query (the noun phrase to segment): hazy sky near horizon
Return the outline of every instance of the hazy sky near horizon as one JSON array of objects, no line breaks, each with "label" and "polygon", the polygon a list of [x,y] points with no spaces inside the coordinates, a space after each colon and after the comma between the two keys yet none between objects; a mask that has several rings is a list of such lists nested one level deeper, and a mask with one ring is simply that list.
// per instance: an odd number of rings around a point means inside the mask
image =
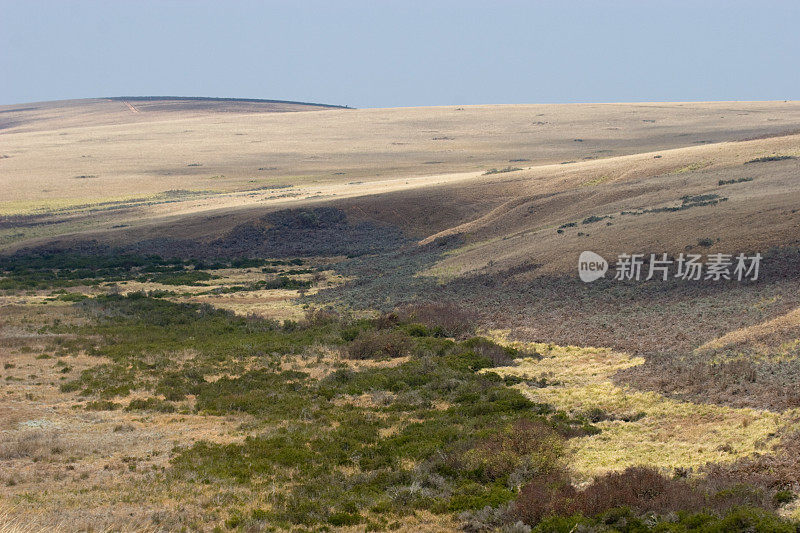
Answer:
[{"label": "hazy sky near horizon", "polygon": [[0,104],[106,96],[176,95],[281,99],[367,107],[528,103],[800,99],[800,1],[646,1],[413,1],[168,1],[130,0],[82,1],[0,0]]}]

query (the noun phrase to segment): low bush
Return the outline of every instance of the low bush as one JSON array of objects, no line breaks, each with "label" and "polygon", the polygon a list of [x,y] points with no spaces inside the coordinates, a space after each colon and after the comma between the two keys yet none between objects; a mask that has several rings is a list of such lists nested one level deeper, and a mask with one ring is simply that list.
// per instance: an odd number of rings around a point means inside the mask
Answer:
[{"label": "low bush", "polygon": [[514,521],[518,520],[529,525],[538,525],[545,517],[560,516],[571,516],[573,501],[577,496],[577,491],[570,483],[568,478],[563,471],[545,473],[536,477],[521,489],[509,518]]},{"label": "low bush", "polygon": [[732,484],[721,490],[705,480],[690,481],[682,478],[668,478],[651,467],[630,467],[622,472],[612,472],[599,477],[582,490],[578,490],[568,483],[565,473],[556,471],[536,477],[522,489],[506,520],[520,520],[543,531],[561,530],[548,528],[560,521],[572,522],[574,528],[576,518],[568,519],[551,517],[589,517],[611,526],[625,518],[641,525],[624,531],[651,531],[654,523],[651,518],[649,527],[643,519],[648,516],[656,518],[656,522],[671,514],[680,513],[682,527],[674,531],[746,531],[794,531],[794,526],[782,520],[765,508],[762,495],[756,487],[740,484]]},{"label": "low bush", "polygon": [[159,273],[145,278],[143,280],[161,284],[181,286],[181,285],[192,286],[203,285],[202,282],[212,280],[214,276],[205,271],[193,270],[188,271],[172,272]]},{"label": "low bush", "polygon": [[308,310],[305,314],[305,323],[312,327],[321,327],[340,324],[344,319],[338,312],[331,308],[314,308]]},{"label": "low bush", "polygon": [[110,411],[118,409],[120,405],[114,402],[107,400],[97,400],[85,403],[84,409],[88,411]]},{"label": "low bush", "polygon": [[512,531],[529,531],[533,533],[557,533],[592,532],[596,531],[630,533],[666,532],[685,533],[693,532],[704,533],[755,532],[786,533],[797,532],[795,524],[763,509],[745,507],[731,510],[721,515],[705,512],[693,513],[679,512],[666,515],[640,514],[629,508],[618,507],[596,517],[586,517],[580,514],[568,516],[563,515],[547,517],[529,530],[519,529],[519,525]]},{"label": "low bush", "polygon": [[548,424],[540,420],[520,419],[503,428],[497,433],[479,441],[460,457],[460,467],[477,480],[483,482],[502,481],[516,489],[531,475],[543,475],[559,468],[559,460],[564,450],[564,439]]},{"label": "low bush", "polygon": [[779,161],[797,159],[793,156],[783,155],[774,155],[772,156],[766,156],[753,159],[745,162],[745,164]]},{"label": "low bush", "polygon": [[474,337],[462,343],[463,347],[471,351],[478,356],[485,359],[489,362],[488,367],[508,366],[514,364],[514,359],[522,356],[519,351],[513,348],[500,345],[488,339],[480,337]]},{"label": "low bush", "polygon": [[391,330],[379,330],[375,331],[363,331],[346,347],[344,352],[346,357],[350,359],[370,359],[393,358],[405,356],[409,354],[410,342],[408,336],[401,331]]},{"label": "low bush", "polygon": [[167,401],[166,401],[155,398],[149,398],[145,399],[135,399],[131,401],[125,409],[127,411],[154,411],[164,413],[172,413],[176,411],[175,405]]},{"label": "low bush", "polygon": [[577,494],[571,510],[589,516],[594,516],[614,508],[626,506],[641,512],[667,513],[674,510],[699,511],[705,506],[705,495],[685,480],[667,478],[651,467],[631,467],[621,472],[612,472],[599,477],[589,486]]},{"label": "low bush", "polygon": [[720,186],[739,183],[753,181],[753,177],[742,177],[737,179],[721,180],[718,181],[718,185]]},{"label": "low bush", "polygon": [[267,280],[266,282],[259,282],[255,285],[260,289],[264,289],[271,290],[278,289],[295,290],[306,289],[310,287],[312,283],[311,281],[301,280],[283,275],[280,275],[271,280]]},{"label": "low bush", "polygon": [[[475,347],[496,351],[490,340],[476,339],[460,342],[434,337],[409,337],[402,329],[404,324],[388,320],[396,326],[378,330],[371,320],[357,320],[338,330],[343,338],[350,327],[357,332],[350,346],[358,339],[393,339],[400,335],[408,345],[410,360],[396,366],[364,368],[358,371],[342,368],[318,381],[300,372],[248,371],[237,377],[225,377],[200,385],[196,391],[198,411],[214,414],[248,412],[262,421],[280,422],[285,427],[233,444],[198,443],[177,452],[173,461],[176,474],[210,482],[223,479],[259,487],[262,482],[292,483],[292,491],[271,510],[270,523],[288,528],[294,525],[361,523],[366,509],[403,514],[422,508],[439,514],[507,504],[534,473],[558,469],[566,435],[589,433],[584,423],[530,401],[496,374],[474,372],[493,364],[489,357],[476,356]],[[366,408],[349,402],[367,394],[375,403]],[[382,343],[364,350],[362,354],[384,353]]]},{"label": "low bush", "polygon": [[586,218],[582,221],[582,224],[589,224],[601,221],[605,219],[609,219],[614,218],[610,215],[599,216],[593,215]]},{"label": "low bush", "polygon": [[400,308],[397,313],[402,322],[416,322],[425,325],[434,336],[443,336],[461,338],[474,333],[478,317],[476,313],[463,307],[448,303],[428,303],[408,305]]},{"label": "low bush", "polygon": [[508,166],[503,168],[493,168],[488,170],[484,172],[484,175],[491,175],[495,174],[513,172],[522,170],[521,168]]}]

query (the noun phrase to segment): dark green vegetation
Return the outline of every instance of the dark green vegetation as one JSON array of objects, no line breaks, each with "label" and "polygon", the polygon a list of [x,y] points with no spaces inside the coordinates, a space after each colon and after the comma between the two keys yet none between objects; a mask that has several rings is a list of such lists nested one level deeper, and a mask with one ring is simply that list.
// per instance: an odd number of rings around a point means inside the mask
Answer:
[{"label": "dark green vegetation", "polygon": [[109,282],[146,277],[171,275],[183,271],[186,264],[182,261],[169,261],[157,256],[119,253],[107,249],[105,254],[66,253],[61,251],[50,251],[38,253],[21,253],[0,258],[0,273],[3,277],[0,281],[0,289],[11,290],[30,290],[83,285],[96,285],[102,282]]},{"label": "dark green vegetation", "polygon": [[[240,292],[264,290],[277,289],[300,290],[308,289],[313,283],[307,280],[300,280],[283,275],[279,275],[273,279],[267,280],[263,280],[243,285],[237,285],[212,289],[209,293],[218,294]],[[299,271],[288,271],[291,272],[301,272]],[[305,270],[301,273],[307,273]]]},{"label": "dark green vegetation", "polygon": [[[677,212],[696,207],[713,206],[728,200],[729,199],[712,193],[713,194],[686,195],[680,198],[681,205],[650,208],[630,211],[624,210],[620,212],[620,215],[630,215],[637,216],[647,214],[651,214],[669,212]],[[611,215],[592,215],[585,218],[580,223],[584,225],[595,223],[603,220],[615,218]],[[557,229],[557,233],[564,233],[564,229],[578,226],[578,222],[570,222],[560,225]],[[724,182],[720,180],[719,185],[749,181],[753,178],[740,178],[742,179]]]},{"label": "dark green vegetation", "polygon": [[[278,323],[242,317],[203,306],[172,303],[140,294],[91,298],[75,305],[97,318],[97,324],[68,329],[81,337],[100,336],[102,342],[82,346],[90,353],[110,360],[87,370],[61,388],[95,398],[87,409],[116,409],[109,400],[139,389],[157,396],[128,402],[127,410],[165,412],[187,410],[208,415],[249,414],[256,418],[258,431],[239,443],[224,445],[202,442],[176,452],[169,478],[207,483],[236,483],[259,490],[267,485],[293,483],[293,491],[277,494],[271,508],[262,512],[270,522],[283,525],[358,522],[365,516],[386,513],[402,515],[419,508],[448,513],[509,503],[532,473],[556,468],[566,438],[597,431],[585,420],[572,418],[530,401],[496,374],[479,372],[524,355],[477,336],[459,341],[443,336],[452,331],[467,332],[458,312],[442,315],[443,321],[433,321],[441,310],[420,308],[370,319],[345,319],[331,312],[314,312],[302,323]],[[300,361],[313,366],[318,360],[313,348],[324,344],[351,355],[366,338],[379,340],[357,357],[381,360],[398,354],[385,351],[387,336],[403,345],[407,359],[394,366],[381,365],[356,371],[344,365],[330,367],[319,380],[300,370],[285,370],[282,363]],[[180,364],[170,356],[190,348],[196,355]],[[400,317],[418,317],[424,322],[407,322]],[[214,381],[205,380],[210,375],[224,376]],[[188,394],[196,398],[194,405],[187,401]]]},{"label": "dark green vegetation", "polygon": [[726,180],[719,180],[717,184],[721,186],[726,185],[746,182],[753,181],[753,178],[749,177],[743,177],[739,178]]},{"label": "dark green vegetation", "polygon": [[[407,252],[380,266],[385,276],[360,275],[358,265],[374,270],[378,259],[357,258],[336,265],[342,274],[357,280],[349,289],[361,303],[372,301],[385,312],[373,318],[347,316],[325,309],[311,312],[301,322],[278,322],[239,316],[208,306],[170,302],[165,292],[93,297],[54,290],[50,297],[71,303],[92,322],[78,326],[52,325],[41,333],[73,334],[58,338],[58,358],[82,351],[104,359],[82,373],[63,376],[61,391],[76,395],[85,410],[133,413],[138,417],[218,416],[240,421],[233,443],[202,441],[173,449],[170,466],[153,481],[178,490],[208,487],[237,495],[219,506],[225,526],[240,530],[301,527],[317,528],[356,525],[371,530],[393,529],[418,510],[459,517],[466,530],[481,531],[523,523],[537,531],[794,531],[795,526],[776,517],[774,509],[793,500],[794,462],[746,461],[726,469],[710,470],[706,478],[673,478],[644,469],[603,477],[579,490],[571,484],[565,451],[568,439],[598,432],[592,424],[608,418],[602,410],[569,415],[532,402],[515,388],[516,378],[503,379],[490,369],[514,364],[514,359],[540,355],[520,352],[475,335],[476,310],[485,307],[467,299],[484,286],[506,307],[522,296],[530,303],[558,307],[578,292],[568,284],[540,286],[534,281],[523,296],[503,281],[516,272],[460,280],[440,288],[412,274],[458,241],[457,237],[421,248],[414,257]],[[166,260],[153,256],[97,256],[91,259],[67,256],[12,257],[2,265],[7,278],[52,289],[66,283],[99,285],[117,279],[155,279],[202,283],[220,268],[262,268],[275,279],[253,283],[262,289],[269,283],[303,289],[288,274],[310,274],[302,260]],[[717,286],[637,288],[636,298],[663,298],[662,293],[713,300]],[[765,277],[780,280],[772,265],[796,265],[797,254],[765,259]],[[612,304],[616,300],[635,301],[623,286],[609,294],[579,286]],[[712,376],[696,372],[704,392],[731,373],[716,367]],[[418,303],[423,293],[430,302],[451,297],[466,304]],[[682,199],[689,204],[714,200],[701,195]],[[250,284],[224,289],[252,290]],[[668,376],[684,380],[678,371]]]},{"label": "dark green vegetation", "polygon": [[[261,268],[266,273],[280,273],[281,275],[244,286],[225,288],[226,292],[285,288],[290,289],[308,288],[311,282],[294,279],[284,275],[312,273],[312,269],[293,269],[283,272],[275,266],[300,266],[305,262],[301,259],[267,261],[262,259],[240,258],[210,261],[198,259],[169,259],[156,255],[143,255],[105,247],[101,247],[90,255],[79,251],[45,250],[21,253],[0,258],[0,290],[39,290],[80,286],[95,286],[105,283],[131,280],[164,284],[198,286],[217,277],[209,271],[231,268]],[[78,296],[63,295],[60,299],[67,301]]]},{"label": "dark green vegetation", "polygon": [[727,201],[728,198],[713,194],[688,195],[681,197],[681,204],[676,206],[670,206],[631,211],[622,211],[621,215],[637,215],[668,212],[677,212],[696,207],[711,206]]},{"label": "dark green vegetation", "polygon": [[793,156],[783,155],[775,155],[771,156],[768,156],[756,158],[745,162],[745,164],[757,163],[766,162],[781,161],[786,160],[797,159]]},{"label": "dark green vegetation", "polygon": [[485,171],[483,175],[491,175],[495,174],[513,172],[522,170],[521,168],[508,166],[503,168],[495,168]]},{"label": "dark green vegetation", "polygon": [[159,273],[149,276],[142,276],[139,280],[169,285],[202,285],[204,281],[209,281],[215,277],[205,271],[192,270],[190,271],[178,270],[173,272],[165,272]]},{"label": "dark green vegetation", "polygon": [[601,221],[605,219],[611,219],[614,217],[609,215],[601,216],[600,216],[593,215],[586,218],[582,221],[582,224],[588,224],[597,222]]},{"label": "dark green vegetation", "polygon": [[[239,316],[207,306],[174,303],[138,293],[91,298],[73,304],[97,321],[87,326],[52,326],[51,331],[78,333],[73,349],[108,358],[62,386],[64,392],[76,391],[88,400],[85,409],[167,413],[192,413],[211,416],[248,415],[242,439],[228,445],[205,441],[174,449],[170,469],[159,476],[159,483],[236,487],[254,494],[270,493],[267,505],[244,511],[232,501],[226,508],[226,526],[245,530],[266,525],[280,528],[361,525],[370,530],[388,530],[419,509],[439,514],[459,513],[466,530],[481,531],[521,522],[542,531],[572,531],[579,524],[600,531],[728,531],[752,528],[757,531],[794,531],[794,526],[777,518],[770,509],[795,497],[791,491],[769,491],[716,478],[703,483],[667,478],[653,470],[637,469],[601,478],[580,491],[570,484],[564,452],[567,439],[598,432],[591,422],[603,418],[595,412],[576,418],[530,401],[513,386],[519,379],[503,379],[490,368],[512,364],[517,357],[537,357],[474,336],[473,315],[444,304],[406,306],[374,318],[347,317],[328,310],[311,311],[303,322],[275,322]],[[324,360],[319,348],[324,347],[372,364],[359,368]],[[131,391],[147,392],[147,398],[124,400]],[[176,361],[175,354],[191,352],[191,356]]]}]

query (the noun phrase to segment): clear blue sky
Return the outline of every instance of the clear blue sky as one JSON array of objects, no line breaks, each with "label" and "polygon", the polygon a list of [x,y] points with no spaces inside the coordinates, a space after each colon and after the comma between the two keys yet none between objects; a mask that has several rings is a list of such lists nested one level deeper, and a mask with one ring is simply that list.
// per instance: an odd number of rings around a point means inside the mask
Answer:
[{"label": "clear blue sky", "polygon": [[284,2],[204,1],[74,1],[0,0],[0,104],[84,97],[132,95],[220,96],[296,100],[368,107],[498,103],[800,99],[800,1],[788,1],[541,1],[288,1]]}]

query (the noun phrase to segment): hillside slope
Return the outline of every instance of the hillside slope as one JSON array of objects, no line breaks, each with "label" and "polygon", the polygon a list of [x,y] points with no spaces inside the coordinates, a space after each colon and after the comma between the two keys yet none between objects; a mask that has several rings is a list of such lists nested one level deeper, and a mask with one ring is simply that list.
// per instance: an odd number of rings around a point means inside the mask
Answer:
[{"label": "hillside slope", "polygon": [[273,100],[251,99],[153,96],[149,97],[117,97],[41,102],[0,106],[0,133],[41,132],[74,127],[90,127],[171,120],[193,116],[204,117],[221,113],[234,114],[291,112],[342,108],[340,106]]},{"label": "hillside slope", "polygon": [[[225,233],[234,222],[279,208],[463,182],[470,190],[456,185],[456,202],[439,198],[432,217],[418,219],[412,212],[396,222],[420,238],[474,220],[512,196],[556,192],[575,183],[603,179],[605,170],[635,177],[705,163],[722,143],[785,134],[800,130],[800,104],[793,102],[739,102],[675,104],[605,104],[486,106],[358,110],[325,108],[325,112],[283,113],[251,113],[252,103],[236,103],[240,111],[230,112],[231,102],[206,103],[202,113],[194,102],[136,102],[144,111],[133,114],[122,101],[106,100],[55,110],[37,123],[37,131],[26,131],[24,126],[2,130],[3,149],[0,157],[0,245],[19,245],[31,239],[154,223],[162,226],[158,233],[182,232],[186,223],[204,233]],[[679,149],[685,150],[659,160],[649,156],[635,164],[624,156]],[[455,212],[475,186],[483,192],[463,217]],[[213,214],[220,225],[193,224],[192,217]],[[482,176],[486,171],[520,168],[525,172]],[[115,123],[120,113],[131,122]],[[390,209],[380,216],[392,217]]]}]

